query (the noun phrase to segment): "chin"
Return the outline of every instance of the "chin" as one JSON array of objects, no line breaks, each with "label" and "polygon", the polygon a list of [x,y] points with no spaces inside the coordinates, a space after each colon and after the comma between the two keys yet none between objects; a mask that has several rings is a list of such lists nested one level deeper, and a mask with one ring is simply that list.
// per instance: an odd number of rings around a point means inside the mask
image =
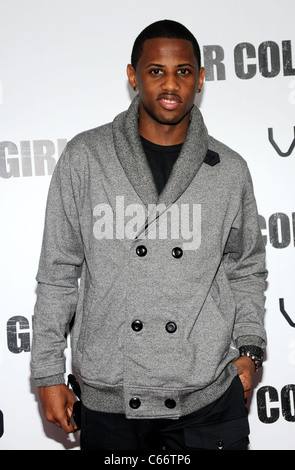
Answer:
[{"label": "chin", "polygon": [[183,116],[179,117],[169,117],[171,118],[164,117],[157,119],[156,119],[160,124],[167,125],[176,125],[182,122],[185,117],[186,116]]},{"label": "chin", "polygon": [[174,112],[166,112],[164,113],[151,113],[150,116],[159,123],[161,124],[170,125],[175,125],[179,123],[185,118],[186,114],[185,115],[181,114],[181,115],[173,113]]},{"label": "chin", "polygon": [[190,113],[191,107],[187,112],[183,113],[176,113],[172,111],[165,111],[167,112],[160,110],[160,111],[147,106],[143,103],[143,108],[146,114],[150,116],[153,120],[160,124],[165,125],[172,125],[170,126],[176,125],[182,122],[185,117]]}]

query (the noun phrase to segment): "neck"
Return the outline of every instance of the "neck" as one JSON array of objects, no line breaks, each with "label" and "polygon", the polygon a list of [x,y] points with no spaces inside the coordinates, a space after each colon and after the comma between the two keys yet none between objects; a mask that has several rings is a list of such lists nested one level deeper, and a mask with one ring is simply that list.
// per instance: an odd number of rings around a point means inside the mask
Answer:
[{"label": "neck", "polygon": [[189,120],[190,118],[189,113],[179,124],[165,124],[159,123],[153,120],[146,121],[140,112],[139,116],[138,126],[140,135],[147,140],[156,144],[166,146],[179,144],[183,143],[186,137],[187,132],[189,125]]}]

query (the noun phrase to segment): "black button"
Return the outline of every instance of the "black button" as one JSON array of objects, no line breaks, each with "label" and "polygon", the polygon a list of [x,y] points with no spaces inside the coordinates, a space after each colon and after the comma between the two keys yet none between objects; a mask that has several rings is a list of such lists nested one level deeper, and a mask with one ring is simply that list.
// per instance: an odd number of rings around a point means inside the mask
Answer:
[{"label": "black button", "polygon": [[139,320],[135,320],[134,322],[133,320],[132,326],[131,324],[133,330],[137,332],[141,330],[143,326],[142,322]]},{"label": "black button", "polygon": [[171,399],[167,399],[165,402],[165,406],[170,409],[171,409],[175,408],[176,404],[175,400]]},{"label": "black button", "polygon": [[222,441],[218,441],[217,446],[219,450],[222,450],[224,447],[224,443]]},{"label": "black button", "polygon": [[183,253],[182,249],[180,247],[176,247],[172,249],[172,255],[174,258],[178,258],[182,257]]},{"label": "black button", "polygon": [[137,247],[136,250],[137,255],[141,257],[145,256],[147,253],[147,248],[143,245],[141,245]]},{"label": "black button", "polygon": [[133,397],[129,402],[130,407],[133,409],[138,409],[140,407],[141,403],[139,398],[135,397]]},{"label": "black button", "polygon": [[176,323],[172,322],[168,322],[166,325],[166,331],[169,333],[173,333],[177,330],[177,326]]}]

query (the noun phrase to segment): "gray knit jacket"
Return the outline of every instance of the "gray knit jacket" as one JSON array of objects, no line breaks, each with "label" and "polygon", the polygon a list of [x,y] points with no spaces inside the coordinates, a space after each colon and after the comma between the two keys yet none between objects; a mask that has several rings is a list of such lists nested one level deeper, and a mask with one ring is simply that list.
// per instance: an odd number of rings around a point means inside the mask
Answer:
[{"label": "gray knit jacket", "polygon": [[33,326],[32,373],[38,385],[52,385],[64,382],[66,341],[65,330],[74,317],[74,324],[70,334],[73,365],[83,383],[82,400],[91,409],[125,414],[128,418],[176,418],[201,408],[222,395],[238,372],[233,362],[239,356],[238,347],[251,344],[264,348],[267,342],[264,326],[265,249],[258,223],[257,211],[250,174],[243,158],[208,134],[198,107],[192,109],[189,129],[179,157],[163,191],[158,195],[138,134],[138,98],[135,98],[127,111],[118,115],[113,122],[78,135],[70,141],[58,162],[50,184],[43,241],[37,280],[38,284]]}]

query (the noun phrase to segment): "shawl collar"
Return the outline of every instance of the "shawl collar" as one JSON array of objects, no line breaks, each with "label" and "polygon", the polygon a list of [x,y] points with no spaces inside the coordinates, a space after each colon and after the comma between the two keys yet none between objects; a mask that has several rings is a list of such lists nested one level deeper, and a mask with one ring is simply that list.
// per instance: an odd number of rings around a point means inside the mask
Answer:
[{"label": "shawl collar", "polygon": [[158,195],[154,180],[141,143],[138,128],[138,118],[139,98],[137,95],[132,102],[128,110],[118,115],[113,122],[113,132],[115,149],[119,160],[131,184],[145,205],[163,203],[169,206],[175,202],[187,188],[200,168],[206,156],[208,148],[208,133],[201,114],[198,108],[194,105],[191,111],[191,119],[187,135],[180,154],[173,168],[168,181],[161,194]]}]

